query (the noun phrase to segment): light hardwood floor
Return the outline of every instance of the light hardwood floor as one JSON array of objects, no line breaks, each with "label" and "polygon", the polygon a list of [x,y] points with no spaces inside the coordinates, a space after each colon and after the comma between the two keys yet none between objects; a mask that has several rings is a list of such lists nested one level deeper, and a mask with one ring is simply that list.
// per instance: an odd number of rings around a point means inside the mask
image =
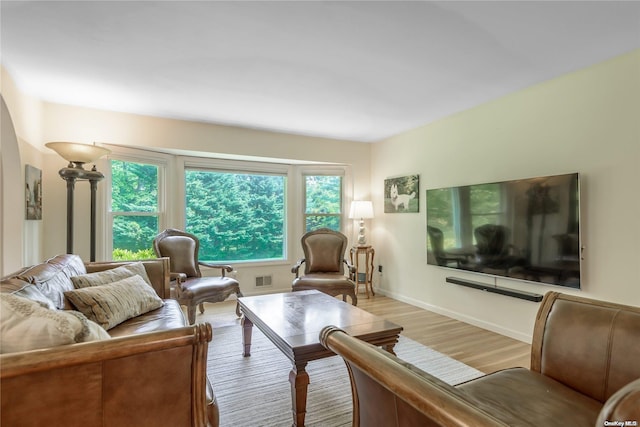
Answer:
[{"label": "light hardwood floor", "polygon": [[[361,293],[358,297],[358,307],[403,326],[403,335],[486,373],[490,373],[500,369],[519,366],[528,368],[530,363],[530,345],[520,341],[441,315],[380,295],[368,299]],[[239,324],[239,320],[235,315],[235,300],[229,300],[222,303],[205,303],[205,313],[197,316],[196,321],[208,321],[213,325],[215,337],[215,328]]]},{"label": "light hardwood floor", "polygon": [[367,299],[365,295],[358,295],[358,307],[378,316],[383,317],[404,327],[403,335],[486,373],[506,368],[520,366],[528,368],[530,364],[530,345],[520,341],[408,304],[383,296],[377,295]]}]

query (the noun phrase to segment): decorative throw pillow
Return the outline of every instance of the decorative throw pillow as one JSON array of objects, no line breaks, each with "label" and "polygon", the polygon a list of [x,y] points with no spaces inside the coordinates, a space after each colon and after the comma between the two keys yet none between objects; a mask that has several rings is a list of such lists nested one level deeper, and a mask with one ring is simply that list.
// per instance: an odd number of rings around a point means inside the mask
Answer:
[{"label": "decorative throw pillow", "polygon": [[138,274],[109,284],[101,285],[66,291],[65,295],[75,308],[107,330],[129,319],[161,307],[163,302],[156,293]]},{"label": "decorative throw pillow", "polygon": [[10,294],[3,294],[0,300],[0,353],[7,353],[25,351],[56,346],[111,338],[107,332],[97,324],[89,320],[81,313],[73,311],[49,309],[45,307],[38,302]]},{"label": "decorative throw pillow", "polygon": [[150,286],[152,286],[144,266],[142,262],[136,262],[117,267],[115,268],[87,274],[74,276],[71,277],[73,284],[76,289],[109,284],[138,274]]}]

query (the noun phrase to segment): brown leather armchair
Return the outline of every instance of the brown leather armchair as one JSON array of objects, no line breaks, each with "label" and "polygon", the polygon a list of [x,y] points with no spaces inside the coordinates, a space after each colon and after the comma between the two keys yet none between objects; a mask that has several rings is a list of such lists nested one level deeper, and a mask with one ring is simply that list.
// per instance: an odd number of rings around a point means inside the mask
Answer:
[{"label": "brown leather armchair", "polygon": [[[292,291],[317,290],[332,296],[342,295],[344,302],[349,295],[352,305],[357,305],[357,298],[355,284],[352,279],[355,273],[355,269],[345,257],[345,253],[347,245],[347,237],[343,234],[327,228],[323,228],[306,233],[301,239],[301,242],[305,257],[301,259],[293,266],[291,271],[296,275],[292,285]],[[299,271],[303,263],[305,265],[304,274],[300,276]],[[345,265],[348,276],[345,276]]]},{"label": "brown leather armchair", "polygon": [[[195,235],[176,229],[167,229],[156,236],[153,242],[154,250],[158,257],[169,257],[172,283],[172,290],[175,294],[175,298],[183,305],[187,306],[188,319],[190,324],[195,323],[196,305],[200,307],[200,313],[204,312],[203,302],[222,302],[232,294],[242,297],[238,281],[224,274],[233,271],[231,265],[214,264],[198,261],[199,241]],[[221,269],[221,275],[216,277],[202,276],[200,266]],[[236,304],[236,314],[240,317],[239,305]]]},{"label": "brown leather armchair", "polygon": [[444,248],[444,236],[442,231],[438,228],[431,226],[427,226],[427,231],[429,238],[430,246],[437,263],[440,266],[448,266],[453,263],[459,268],[469,263],[469,254],[448,252]]},{"label": "brown leather armchair", "polygon": [[506,275],[512,267],[526,265],[526,259],[520,256],[516,247],[509,243],[510,239],[510,230],[506,227],[502,225],[492,224],[485,224],[474,229],[474,233],[477,248],[476,255],[476,269],[482,271],[489,269],[503,270]]}]

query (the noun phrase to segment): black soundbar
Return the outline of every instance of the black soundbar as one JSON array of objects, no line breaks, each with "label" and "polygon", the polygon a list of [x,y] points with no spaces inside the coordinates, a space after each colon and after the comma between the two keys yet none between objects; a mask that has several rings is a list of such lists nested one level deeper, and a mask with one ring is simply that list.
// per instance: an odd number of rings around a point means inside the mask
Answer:
[{"label": "black soundbar", "polygon": [[446,277],[446,282],[494,293],[535,302],[540,302],[544,295],[524,291],[507,288],[496,286],[492,286],[484,283],[453,277]]}]

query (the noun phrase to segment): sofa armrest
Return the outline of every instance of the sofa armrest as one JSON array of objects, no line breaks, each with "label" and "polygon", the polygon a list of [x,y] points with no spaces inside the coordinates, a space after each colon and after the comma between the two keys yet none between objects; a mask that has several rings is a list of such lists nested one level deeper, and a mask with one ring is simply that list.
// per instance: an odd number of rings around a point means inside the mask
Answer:
[{"label": "sofa armrest", "polygon": [[215,269],[220,269],[221,271],[221,276],[224,277],[226,276],[226,273],[230,273],[233,271],[233,267],[231,265],[225,264],[216,264],[202,261],[198,261],[198,264],[205,267]]},{"label": "sofa armrest", "polygon": [[299,270],[301,267],[304,262],[305,264],[305,258],[301,258],[303,259],[299,259],[295,265],[291,267],[291,272],[295,274],[297,279],[299,276]]},{"label": "sofa armrest", "polygon": [[640,421],[640,377],[619,390],[610,397],[605,403],[599,414],[596,426],[604,426],[606,421],[636,421]]},{"label": "sofa armrest", "polygon": [[178,284],[180,284],[186,281],[187,277],[188,276],[184,273],[176,272],[171,272],[170,275],[170,279],[171,281],[175,281]]},{"label": "sofa armrest", "polygon": [[355,278],[356,268],[350,261],[345,258],[344,257],[343,261],[346,266],[346,270],[348,275],[351,279],[354,279]]},{"label": "sofa armrest", "polygon": [[194,326],[131,336],[4,355],[0,356],[0,376],[2,384],[0,425],[47,425],[52,420],[64,420],[65,426],[100,426],[104,427],[129,425],[146,426],[154,425],[217,426],[218,420],[208,418],[217,414],[216,408],[211,406],[212,396],[207,401],[207,382],[206,369],[208,344],[213,335],[210,324],[200,324]]},{"label": "sofa armrest", "polygon": [[391,426],[408,425],[449,426],[508,426],[464,399],[464,393],[433,376],[379,348],[349,335],[345,332],[333,326],[327,326],[320,332],[320,343],[343,358],[348,368],[352,388],[353,406],[353,425],[387,425]]}]

